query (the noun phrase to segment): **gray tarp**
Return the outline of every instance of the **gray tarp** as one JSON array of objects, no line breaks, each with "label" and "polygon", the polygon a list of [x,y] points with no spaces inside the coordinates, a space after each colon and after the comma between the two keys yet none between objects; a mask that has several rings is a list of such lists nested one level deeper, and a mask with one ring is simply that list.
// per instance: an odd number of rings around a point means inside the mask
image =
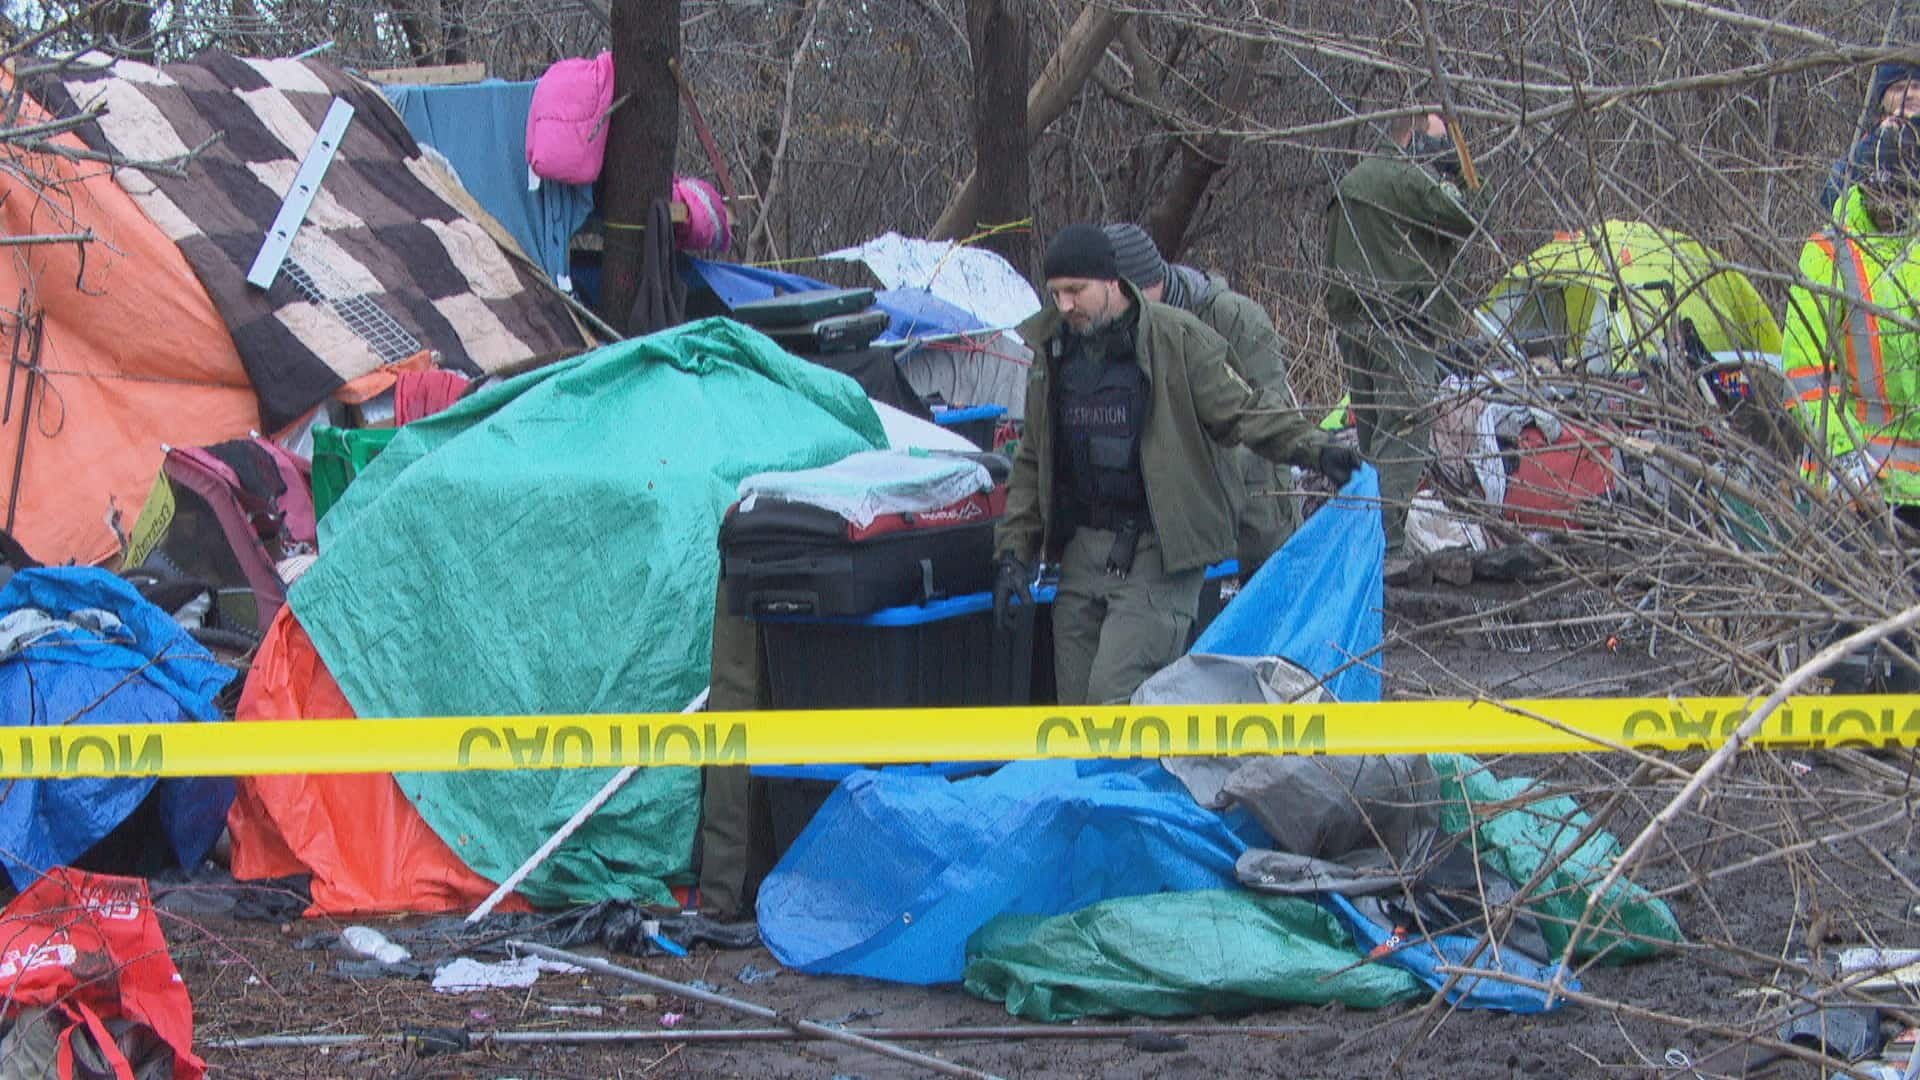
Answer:
[{"label": "gray tarp", "polygon": [[[1416,878],[1433,852],[1439,832],[1437,781],[1425,757],[1417,755],[1354,757],[1266,757],[1166,758],[1161,762],[1203,806],[1220,811],[1236,805],[1247,810],[1275,841],[1275,849],[1251,849],[1239,857],[1235,873],[1244,885],[1263,892],[1286,894],[1329,892],[1357,895],[1399,889]],[[1283,659],[1191,654],[1149,679],[1134,695],[1135,704],[1180,704],[1196,702],[1315,702],[1326,698],[1311,674]]]}]

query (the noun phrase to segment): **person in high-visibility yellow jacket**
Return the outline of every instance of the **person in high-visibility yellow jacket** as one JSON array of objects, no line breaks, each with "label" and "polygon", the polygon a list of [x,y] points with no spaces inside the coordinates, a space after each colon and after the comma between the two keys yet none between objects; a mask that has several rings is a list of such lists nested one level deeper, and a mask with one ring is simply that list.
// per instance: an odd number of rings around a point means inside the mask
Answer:
[{"label": "person in high-visibility yellow jacket", "polygon": [[1789,291],[1782,362],[1790,387],[1787,403],[1816,447],[1806,464],[1809,478],[1841,493],[1877,493],[1912,523],[1920,526],[1920,332],[1920,199],[1920,128],[1905,123],[1877,132],[1872,169],[1846,192],[1835,212],[1835,225],[1814,234],[1802,248],[1798,281]]}]

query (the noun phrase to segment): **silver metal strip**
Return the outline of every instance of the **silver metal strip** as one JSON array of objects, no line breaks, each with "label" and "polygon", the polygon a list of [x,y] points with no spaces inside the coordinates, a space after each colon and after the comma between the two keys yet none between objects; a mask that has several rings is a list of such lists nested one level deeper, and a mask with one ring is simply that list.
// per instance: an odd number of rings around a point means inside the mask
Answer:
[{"label": "silver metal strip", "polygon": [[332,102],[324,121],[308,149],[270,229],[247,275],[247,282],[263,290],[271,286],[285,259],[295,233],[302,224],[355,111],[347,102],[337,97]]}]

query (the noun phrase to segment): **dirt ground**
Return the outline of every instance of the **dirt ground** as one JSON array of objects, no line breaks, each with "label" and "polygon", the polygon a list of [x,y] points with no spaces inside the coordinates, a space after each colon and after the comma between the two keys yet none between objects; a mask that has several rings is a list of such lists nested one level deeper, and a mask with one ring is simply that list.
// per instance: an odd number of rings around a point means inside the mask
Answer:
[{"label": "dirt ground", "polygon": [[[1375,1012],[1297,1007],[1181,1022],[1211,1027],[1168,1046],[1108,1037],[946,1039],[898,1044],[1000,1076],[1084,1077],[1104,1080],[1245,1075],[1302,1077],[1431,1076],[1483,1077],[1794,1076],[1842,1075],[1795,1059],[1757,1073],[1743,1069],[1740,1045],[1750,1033],[1773,1034],[1787,999],[1765,988],[1795,989],[1805,980],[1783,961],[1835,945],[1920,946],[1914,911],[1912,818],[1901,760],[1814,755],[1746,758],[1699,811],[1681,816],[1638,881],[1669,901],[1690,942],[1666,957],[1632,966],[1581,970],[1582,998],[1537,1016],[1451,1011],[1421,1000]],[[330,925],[168,917],[167,932],[196,1006],[197,1039],[215,1077],[645,1077],[662,1076],[878,1078],[932,1075],[926,1070],[823,1041],[690,1042],[669,1037],[680,1031],[771,1026],[766,1022],[599,975],[544,974],[531,989],[440,996],[423,981],[342,978],[333,972],[335,953],[295,950],[294,943]],[[1387,663],[1390,692],[1412,697],[1456,694],[1464,681],[1517,696],[1551,693],[1626,694],[1657,690],[1673,657],[1649,654],[1649,641],[1562,627],[1479,626],[1473,614],[1501,601],[1500,592],[1439,589],[1392,596]],[[679,982],[700,981],[731,997],[802,1017],[860,1028],[924,1029],[1018,1025],[1002,1008],[951,987],[923,988],[781,971],[764,949],[719,952],[701,946],[689,958],[611,959]],[[1619,795],[1611,832],[1627,840],[1679,789],[1680,777],[1655,770],[1627,784],[1633,762],[1610,756],[1496,761],[1498,774],[1540,776],[1565,786],[1588,808]],[[397,1038],[408,1026],[532,1032],[632,1029],[653,1039],[618,1044],[491,1044],[423,1057]],[[219,1041],[274,1033],[358,1034],[374,1040],[327,1048],[221,1049]],[[1413,624],[1429,625],[1461,619],[1461,634],[1404,636]],[[1879,992],[1891,1031],[1909,993]],[[1672,1050],[1700,1062],[1729,1045],[1736,1049],[1696,1071],[1668,1060]]]}]

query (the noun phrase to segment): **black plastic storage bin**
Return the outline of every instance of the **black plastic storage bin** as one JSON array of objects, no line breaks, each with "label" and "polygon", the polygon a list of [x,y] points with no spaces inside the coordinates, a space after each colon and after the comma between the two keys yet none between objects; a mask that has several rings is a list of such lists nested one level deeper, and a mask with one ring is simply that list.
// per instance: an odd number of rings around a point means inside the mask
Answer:
[{"label": "black plastic storage bin", "polygon": [[1001,454],[941,451],[935,456],[963,458],[984,467],[992,487],[931,510],[880,514],[859,527],[836,512],[810,503],[766,495],[749,496],[728,509],[720,526],[721,571],[727,611],[732,614],[865,617],[872,612],[973,594],[991,587],[993,576],[993,534],[1004,507],[1011,462]]},{"label": "black plastic storage bin", "polygon": [[777,709],[867,708],[1027,704],[1031,693],[1033,606],[1022,605],[1017,627],[1011,634],[996,635],[990,594],[976,593],[931,603],[890,608],[865,616],[760,618],[772,706]]},{"label": "black plastic storage bin", "polygon": [[[1021,705],[1031,700],[1035,605],[1022,605],[1012,633],[996,634],[990,594],[978,593],[928,604],[891,608],[867,616],[755,618],[761,630],[771,706],[777,709],[871,708],[937,706]],[[838,780],[772,775],[767,781],[775,858],[787,850],[835,788]]]},{"label": "black plastic storage bin", "polygon": [[864,288],[827,288],[780,294],[766,299],[732,305],[731,314],[736,320],[758,328],[789,328],[802,326],[824,319],[861,312],[873,306],[876,298],[873,290]]},{"label": "black plastic storage bin", "polygon": [[770,777],[766,781],[767,801],[773,855],[776,861],[783,857],[838,785],[838,780]]}]

